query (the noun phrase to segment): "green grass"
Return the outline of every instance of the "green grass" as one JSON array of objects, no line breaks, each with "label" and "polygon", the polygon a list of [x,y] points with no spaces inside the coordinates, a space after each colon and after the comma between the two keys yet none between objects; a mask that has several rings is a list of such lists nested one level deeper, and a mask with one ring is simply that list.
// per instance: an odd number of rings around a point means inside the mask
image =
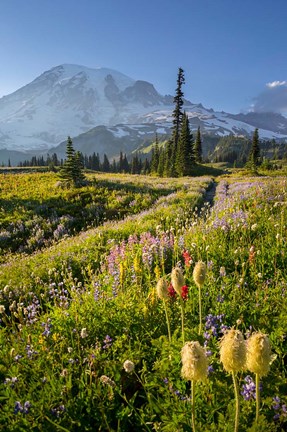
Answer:
[{"label": "green grass", "polygon": [[[148,204],[148,209],[117,221],[107,221],[102,225],[68,237],[29,256],[11,254],[0,267],[0,303],[2,312],[0,370],[0,424],[4,431],[134,431],[192,431],[191,385],[181,377],[181,304],[178,295],[170,296],[166,302],[171,329],[171,343],[168,337],[165,310],[162,301],[157,298],[155,286],[159,278],[164,276],[170,283],[170,272],[174,266],[181,265],[188,290],[188,297],[184,302],[185,341],[197,341],[208,350],[208,362],[212,368],[205,382],[197,383],[195,390],[195,425],[198,431],[234,431],[234,394],[231,376],[224,371],[219,356],[219,342],[225,328],[236,327],[247,338],[253,331],[261,331],[269,336],[274,357],[268,375],[262,378],[261,403],[258,421],[255,425],[255,400],[252,393],[249,400],[240,395],[239,431],[276,431],[285,429],[286,379],[286,239],[287,201],[285,177],[258,177],[227,176],[219,178],[214,208],[209,212],[209,205],[203,203],[203,194],[211,183],[211,178],[162,179],[127,176],[103,176],[96,179],[106,189],[110,181],[111,190],[136,192],[144,188],[164,191],[164,196]],[[194,283],[192,274],[195,263],[200,260],[205,261],[208,270],[202,290],[203,333],[199,335],[198,289]],[[240,394],[248,375],[255,380],[254,374],[243,370],[238,375]],[[122,365],[128,359],[136,365],[134,371],[127,373]],[[274,396],[281,398],[276,406]]]}]

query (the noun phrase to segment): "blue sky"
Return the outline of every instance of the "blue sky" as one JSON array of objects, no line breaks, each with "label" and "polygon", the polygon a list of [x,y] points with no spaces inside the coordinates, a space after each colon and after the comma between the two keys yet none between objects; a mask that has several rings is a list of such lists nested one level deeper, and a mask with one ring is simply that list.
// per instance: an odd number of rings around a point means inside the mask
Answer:
[{"label": "blue sky", "polygon": [[174,94],[178,67],[182,67],[185,72],[186,83],[183,88],[185,96],[193,102],[201,103],[208,108],[230,112],[247,111],[252,105],[257,109],[268,107],[279,112],[287,112],[287,0],[281,0],[88,0],[2,0],[0,10],[0,96],[7,94],[30,82],[44,71],[63,63],[81,64],[90,67],[107,67],[115,69],[133,78],[151,81],[161,94]]}]

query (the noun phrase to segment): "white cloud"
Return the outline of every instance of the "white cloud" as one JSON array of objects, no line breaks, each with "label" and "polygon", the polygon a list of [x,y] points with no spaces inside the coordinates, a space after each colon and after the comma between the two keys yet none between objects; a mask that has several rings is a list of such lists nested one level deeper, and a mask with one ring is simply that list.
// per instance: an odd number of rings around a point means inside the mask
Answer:
[{"label": "white cloud", "polygon": [[252,111],[259,112],[273,112],[282,114],[286,115],[287,111],[287,80],[281,81],[277,80],[272,82],[267,83],[265,89],[257,96],[253,100],[252,107]]},{"label": "white cloud", "polygon": [[287,81],[272,81],[274,82],[267,83],[266,86],[270,88],[272,88],[286,85],[287,83]]}]

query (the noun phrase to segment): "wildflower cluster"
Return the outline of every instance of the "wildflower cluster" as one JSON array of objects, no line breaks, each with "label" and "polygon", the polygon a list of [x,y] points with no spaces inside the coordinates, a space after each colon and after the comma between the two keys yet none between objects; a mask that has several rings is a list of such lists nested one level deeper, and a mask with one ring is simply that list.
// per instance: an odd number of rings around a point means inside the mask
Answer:
[{"label": "wildflower cluster", "polygon": [[275,412],[273,419],[276,420],[276,421],[287,417],[287,407],[286,403],[281,402],[281,400],[279,396],[275,396],[274,398],[273,396],[273,402],[272,407]]},{"label": "wildflower cluster", "polygon": [[24,414],[28,414],[29,411],[31,407],[31,403],[28,401],[27,401],[22,405],[20,401],[16,401],[18,402],[15,402],[14,410],[14,414],[18,414],[19,413]]}]

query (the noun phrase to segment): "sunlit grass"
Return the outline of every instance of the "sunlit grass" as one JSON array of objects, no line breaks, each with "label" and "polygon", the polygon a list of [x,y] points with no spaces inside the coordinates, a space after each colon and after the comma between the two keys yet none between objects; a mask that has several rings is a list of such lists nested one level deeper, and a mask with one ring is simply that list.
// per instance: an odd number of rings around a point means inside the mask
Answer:
[{"label": "sunlit grass", "polygon": [[[126,214],[119,220],[102,221],[98,226],[68,236],[27,256],[11,253],[0,267],[0,310],[2,323],[0,337],[1,410],[0,423],[4,431],[43,430],[47,431],[110,430],[121,431],[139,430],[178,431],[189,430],[208,431],[231,430],[235,427],[244,430],[277,431],[286,427],[286,274],[286,254],[287,186],[285,177],[244,177],[235,175],[219,179],[213,209],[204,203],[204,193],[211,184],[211,178],[158,179],[149,177],[96,175],[96,186],[125,193],[137,194],[146,189],[153,198],[134,214]],[[226,330],[234,327],[247,341],[254,331],[268,335],[272,351],[270,370],[256,382],[249,370],[236,370],[236,417],[232,379],[223,369],[219,353],[219,343]],[[185,342],[195,341],[204,347],[209,367],[207,379],[192,389],[190,383],[181,377],[182,321]],[[206,264],[205,282],[200,285],[200,309],[198,286],[194,281],[193,270],[198,260]],[[171,270],[177,266],[182,268],[185,286],[176,293],[171,284]],[[168,297],[159,298],[155,287],[162,276],[167,283]],[[43,185],[43,194],[49,198],[55,178],[49,174],[50,190]],[[124,365],[127,360],[135,366],[128,372]],[[20,186],[17,199],[21,199]],[[64,195],[68,191],[56,191]]]}]

